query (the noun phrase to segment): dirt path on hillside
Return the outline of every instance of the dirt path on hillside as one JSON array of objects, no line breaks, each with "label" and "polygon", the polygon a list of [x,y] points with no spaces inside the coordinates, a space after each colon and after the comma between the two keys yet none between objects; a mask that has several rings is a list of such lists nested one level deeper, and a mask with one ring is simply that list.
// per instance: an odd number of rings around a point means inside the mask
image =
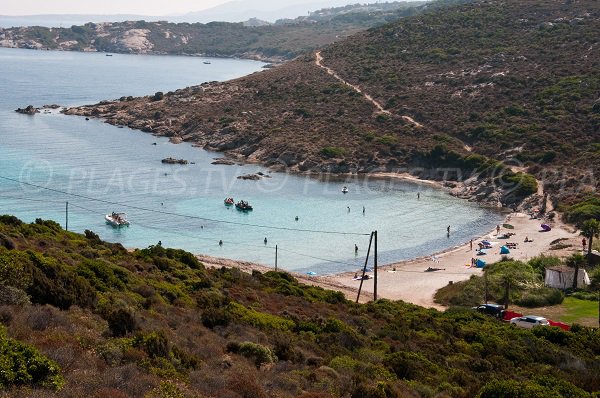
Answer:
[{"label": "dirt path on hillside", "polygon": [[[320,51],[316,52],[315,63],[317,66],[323,69],[330,75],[344,84],[350,87],[358,93],[362,95],[365,99],[371,103],[377,108],[378,112],[383,114],[390,115],[392,113],[384,109],[382,105],[371,96],[363,91],[359,86],[351,84],[342,78],[331,68],[323,65],[323,58]],[[412,118],[408,116],[401,116],[404,120],[420,128],[424,126],[417,122]]]}]

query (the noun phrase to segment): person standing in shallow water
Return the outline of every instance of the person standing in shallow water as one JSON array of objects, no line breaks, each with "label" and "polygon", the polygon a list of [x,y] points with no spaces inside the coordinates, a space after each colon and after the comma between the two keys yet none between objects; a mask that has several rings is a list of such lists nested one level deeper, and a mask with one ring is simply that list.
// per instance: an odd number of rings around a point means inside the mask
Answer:
[{"label": "person standing in shallow water", "polygon": [[359,254],[358,253],[358,247],[355,243],[355,255]]},{"label": "person standing in shallow water", "polygon": [[450,234],[450,230],[451,226],[449,224],[447,227],[447,233],[448,237]]},{"label": "person standing in shallow water", "polygon": [[418,192],[417,195],[417,199],[420,200],[420,192]]}]

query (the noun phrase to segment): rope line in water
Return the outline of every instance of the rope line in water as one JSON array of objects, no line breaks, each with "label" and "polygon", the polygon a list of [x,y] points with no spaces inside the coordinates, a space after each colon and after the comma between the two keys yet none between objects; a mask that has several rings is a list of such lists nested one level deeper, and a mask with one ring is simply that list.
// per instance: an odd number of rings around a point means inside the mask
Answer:
[{"label": "rope line in water", "polygon": [[[210,241],[215,242],[214,238],[201,237],[182,232],[177,232],[163,228],[151,226],[136,222],[136,225],[149,229],[180,236],[182,235],[190,238],[196,240]],[[355,264],[318,257],[283,248],[278,246],[278,250],[307,258],[309,258],[331,263],[355,267],[356,266],[360,266],[360,264]],[[237,241],[236,242],[223,240],[224,243],[235,245],[240,245],[257,249],[262,249],[275,250],[275,246],[263,245],[255,245]],[[70,202],[69,205],[92,213],[102,215],[102,212],[90,209]]]},{"label": "rope line in water", "polygon": [[370,233],[347,232],[293,228],[289,227],[273,226],[238,222],[234,221],[230,221],[177,213],[146,208],[113,201],[95,198],[84,195],[62,191],[57,189],[50,188],[35,184],[24,182],[17,179],[4,176],[0,176],[1,179],[61,194],[107,204],[125,207],[137,210],[178,217],[208,221],[218,223],[269,229],[313,233],[345,235],[364,236],[370,236]]}]

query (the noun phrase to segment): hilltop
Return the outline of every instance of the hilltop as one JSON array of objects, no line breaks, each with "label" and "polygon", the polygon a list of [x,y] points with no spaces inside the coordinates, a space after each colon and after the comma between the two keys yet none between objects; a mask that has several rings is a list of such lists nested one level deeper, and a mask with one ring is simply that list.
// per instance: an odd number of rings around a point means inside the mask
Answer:
[{"label": "hilltop", "polygon": [[363,5],[359,4],[316,11],[307,16],[278,21],[273,24],[251,19],[246,22],[175,23],[164,21],[148,22],[143,20],[137,21],[90,23],[64,28],[50,28],[37,26],[0,29],[0,46],[7,47],[71,51],[94,51],[118,53],[148,54],[195,55],[222,57],[236,57],[275,61],[287,60],[363,30],[422,10],[424,2],[402,2]]},{"label": "hilltop", "polygon": [[156,245],[130,252],[118,244],[103,242],[91,230],[82,235],[62,230],[56,222],[39,220],[29,225],[12,216],[0,216],[0,358],[2,365],[0,385],[10,397],[52,396],[55,389],[59,396],[166,397],[292,397],[317,398],[340,397],[497,397],[505,391],[540,397],[591,397],[590,392],[599,390],[600,330],[576,326],[569,332],[551,328],[523,331],[467,309],[443,313],[404,303],[382,300],[364,305],[347,301],[341,293],[303,285],[286,273],[271,272],[246,274],[234,268],[207,269],[192,254]]},{"label": "hilltop", "polygon": [[[597,97],[600,88],[599,53],[594,51],[600,32],[600,5],[592,0],[573,1],[568,4],[536,0],[503,2],[490,1],[436,8],[359,34],[324,48],[319,54],[309,53],[276,69],[224,83],[208,83],[171,92],[158,101],[155,97],[129,98],[70,110],[66,113],[106,118],[109,123],[126,125],[159,135],[177,136],[189,142],[246,159],[300,171],[345,173],[411,170],[425,178],[440,178],[438,167],[457,169],[460,175],[450,173],[449,179],[477,175],[476,183],[458,194],[485,200],[491,195],[490,181],[502,189],[490,201],[509,205],[544,188],[558,203],[569,204],[597,190],[599,182],[592,177],[600,171],[599,152],[600,103]],[[540,187],[530,176],[506,171],[528,172],[544,183]]]}]

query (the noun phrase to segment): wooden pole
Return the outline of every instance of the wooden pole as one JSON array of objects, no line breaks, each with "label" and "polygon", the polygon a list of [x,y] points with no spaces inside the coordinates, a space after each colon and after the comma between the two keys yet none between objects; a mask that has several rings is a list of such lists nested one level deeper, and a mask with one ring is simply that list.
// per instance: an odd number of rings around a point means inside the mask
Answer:
[{"label": "wooden pole", "polygon": [[356,300],[356,303],[358,303],[363,284],[364,278],[366,271],[369,255],[370,255],[371,245],[373,238],[373,233],[371,233],[368,249],[367,254],[364,265],[358,292]]},{"label": "wooden pole", "polygon": [[67,200],[65,210],[65,230],[68,231],[68,211],[69,203]]},{"label": "wooden pole", "polygon": [[377,256],[378,252],[377,239],[377,235],[378,237],[377,231],[373,231],[374,237],[374,301],[378,300],[377,299],[377,291],[378,273],[378,269]]},{"label": "wooden pole", "polygon": [[278,245],[276,245],[275,248],[275,271],[277,271],[278,263]]}]

